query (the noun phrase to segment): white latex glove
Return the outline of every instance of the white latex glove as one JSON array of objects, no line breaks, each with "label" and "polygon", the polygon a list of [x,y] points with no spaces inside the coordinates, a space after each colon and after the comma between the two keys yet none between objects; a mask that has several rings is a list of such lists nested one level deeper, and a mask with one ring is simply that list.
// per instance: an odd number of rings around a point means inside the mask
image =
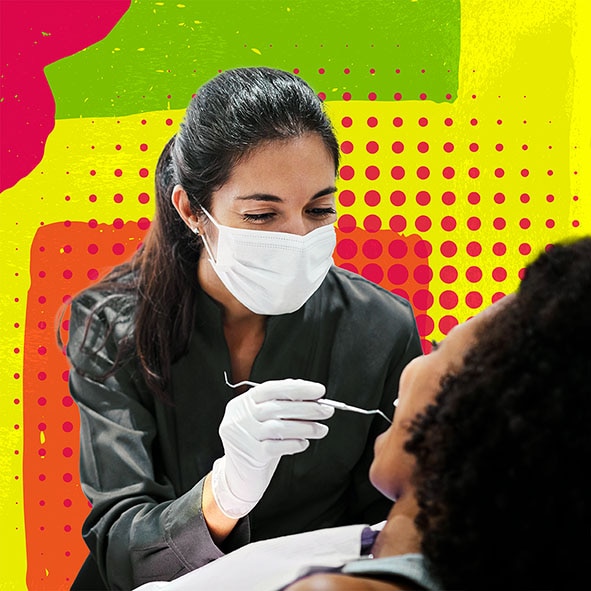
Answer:
[{"label": "white latex glove", "polygon": [[302,380],[285,379],[265,382],[232,399],[227,405],[219,430],[224,449],[225,455],[214,463],[212,474],[212,489],[215,500],[222,512],[229,517],[236,519],[246,515],[257,503],[264,493],[282,456],[301,452],[308,448],[310,439],[322,439],[328,432],[328,427],[315,421],[331,418],[335,408],[314,403],[325,394],[325,387],[319,383]]}]

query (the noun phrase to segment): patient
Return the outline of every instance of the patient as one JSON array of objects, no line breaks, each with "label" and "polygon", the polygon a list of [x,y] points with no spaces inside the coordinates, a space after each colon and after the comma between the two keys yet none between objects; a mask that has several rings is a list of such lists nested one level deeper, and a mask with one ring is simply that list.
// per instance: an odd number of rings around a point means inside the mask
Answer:
[{"label": "patient", "polygon": [[[507,297],[456,329],[428,356],[413,360],[401,376],[399,402],[392,427],[376,441],[376,456],[369,476],[376,487],[397,502],[372,551],[377,560],[367,561],[367,572],[355,578],[341,574],[316,574],[287,587],[291,591],[366,589],[410,589],[433,586],[445,589],[533,589],[582,588],[588,584],[588,562],[591,525],[591,490],[588,479],[591,462],[591,342],[591,238],[552,248],[529,266],[517,294]],[[379,573],[384,557],[396,555],[399,564],[407,553],[421,552],[431,579],[421,584],[418,579]]]},{"label": "patient", "polygon": [[[591,463],[591,342],[591,237],[552,248],[530,265],[518,290],[455,329],[429,355],[412,360],[400,378],[399,399],[392,426],[375,441],[375,458],[369,475],[375,487],[396,502],[368,557],[359,557],[362,525],[321,532],[315,532],[252,544],[170,583],[149,583],[144,590],[182,591],[201,588],[312,591],[431,589],[534,589],[583,588],[588,578],[589,534],[591,530],[591,492],[587,477]],[[299,539],[302,556],[297,568],[292,568],[290,553]]]}]

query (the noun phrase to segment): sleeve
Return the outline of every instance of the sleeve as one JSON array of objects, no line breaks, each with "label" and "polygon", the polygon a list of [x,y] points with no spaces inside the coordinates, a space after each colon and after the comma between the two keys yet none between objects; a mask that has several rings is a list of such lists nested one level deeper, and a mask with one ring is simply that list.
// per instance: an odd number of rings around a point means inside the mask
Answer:
[{"label": "sleeve", "polygon": [[[405,314],[398,314],[397,320],[398,328],[396,339],[389,333],[384,336],[384,347],[391,346],[390,358],[383,382],[383,387],[380,405],[380,409],[390,418],[393,414],[393,405],[398,395],[399,380],[403,369],[412,359],[423,354],[420,339],[412,309],[409,303],[404,300],[398,300],[404,304]],[[353,472],[353,483],[350,501],[352,523],[377,523],[387,518],[392,502],[381,494],[371,483],[368,477],[370,467],[374,457],[374,443],[377,436],[383,432],[385,420],[377,415],[372,422],[365,449]],[[383,325],[392,326],[391,319]]]},{"label": "sleeve", "polygon": [[[155,473],[153,453],[158,435],[154,416],[142,399],[133,375],[134,363],[128,364],[109,374],[116,356],[118,340],[130,327],[109,317],[111,311],[92,312],[90,307],[76,300],[72,305],[68,351],[71,367],[69,384],[71,393],[79,408],[81,425],[80,440],[80,472],[83,491],[93,506],[83,528],[83,536],[98,564],[102,576],[111,589],[129,589],[151,580],[170,580],[220,557],[223,553],[212,540],[201,510],[203,479],[178,499],[170,479]],[[248,520],[242,520],[227,541],[228,545],[239,546],[249,542]]]}]

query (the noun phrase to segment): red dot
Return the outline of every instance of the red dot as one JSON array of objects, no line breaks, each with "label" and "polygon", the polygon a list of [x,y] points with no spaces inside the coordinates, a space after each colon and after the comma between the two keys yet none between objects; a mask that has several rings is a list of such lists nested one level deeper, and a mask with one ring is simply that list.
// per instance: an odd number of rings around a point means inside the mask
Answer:
[{"label": "red dot", "polygon": [[423,179],[427,179],[430,175],[430,171],[428,167],[424,166],[420,166],[417,170],[416,173],[418,178]]},{"label": "red dot", "polygon": [[421,215],[416,218],[415,222],[415,226],[418,231],[425,232],[431,228],[432,224],[430,217],[425,215]]},{"label": "red dot", "polygon": [[504,147],[503,144],[499,143],[495,146],[496,151],[503,151]]},{"label": "red dot", "polygon": [[476,143],[471,143],[469,146],[470,151],[473,152],[477,152],[479,149],[479,145]]},{"label": "red dot", "polygon": [[346,154],[349,154],[353,151],[354,147],[351,141],[343,141],[341,144],[341,151]]},{"label": "red dot", "polygon": [[392,151],[395,153],[402,153],[404,149],[404,144],[400,141],[395,141],[392,145]]},{"label": "red dot", "polygon": [[340,217],[338,221],[338,228],[342,231],[346,233],[351,232],[356,228],[356,220],[352,215],[346,214]]},{"label": "red dot", "polygon": [[63,456],[68,458],[72,456],[73,455],[73,451],[72,448],[68,447],[64,447],[62,451]]},{"label": "red dot", "polygon": [[468,307],[472,309],[476,309],[480,307],[483,302],[483,297],[479,292],[473,291],[467,294],[465,300]]},{"label": "red dot", "polygon": [[439,298],[439,302],[441,306],[445,309],[449,310],[455,308],[458,303],[458,297],[456,292],[449,290],[445,290],[440,294]]},{"label": "red dot", "polygon": [[355,201],[355,195],[353,191],[348,190],[344,190],[340,192],[339,196],[339,200],[340,204],[347,207],[353,205]]},{"label": "red dot", "polygon": [[532,246],[527,243],[521,243],[519,247],[519,252],[520,254],[525,256],[530,254],[532,249],[531,247]]},{"label": "red dot", "polygon": [[503,193],[499,192],[494,195],[494,199],[495,203],[500,204],[504,203],[505,199],[505,195]]},{"label": "red dot", "polygon": [[546,197],[547,202],[549,202],[549,203],[554,201],[554,195],[550,194],[549,193]]},{"label": "red dot", "polygon": [[39,397],[37,401],[38,405],[41,406],[45,406],[47,402],[46,398],[44,397]]},{"label": "red dot", "polygon": [[432,333],[434,329],[434,321],[429,315],[425,314],[417,314],[416,319],[417,327],[420,335],[426,337]]},{"label": "red dot", "polygon": [[547,173],[548,176],[553,176],[554,173],[553,170],[548,170]]},{"label": "red dot", "polygon": [[398,233],[403,232],[406,228],[406,219],[400,215],[396,215],[391,217],[389,222],[389,226],[391,230]]},{"label": "red dot", "polygon": [[396,101],[400,101],[402,98],[402,94],[400,92],[396,92],[393,96],[393,97]]},{"label": "red dot", "polygon": [[347,181],[352,179],[354,176],[355,172],[353,167],[346,165],[347,166],[342,166],[340,170],[340,178]]},{"label": "red dot", "polygon": [[383,280],[384,274],[383,269],[378,265],[374,263],[371,263],[363,267],[361,274],[363,277],[375,283],[379,283]]},{"label": "red dot", "polygon": [[408,272],[407,268],[403,265],[399,264],[391,265],[388,271],[388,278],[390,282],[396,285],[400,285],[404,283],[408,280]]},{"label": "red dot", "polygon": [[425,117],[421,117],[418,121],[419,126],[424,127],[428,125],[428,119]]},{"label": "red dot", "polygon": [[445,216],[441,221],[441,226],[444,231],[453,231],[456,227],[457,224],[455,218],[452,216]]},{"label": "red dot", "polygon": [[138,219],[137,223],[137,227],[141,230],[148,230],[150,227],[151,223],[149,219],[145,217],[142,217]]},{"label": "red dot", "polygon": [[393,120],[393,125],[396,127],[401,127],[403,124],[403,119],[400,117],[395,117]]},{"label": "red dot", "polygon": [[67,421],[62,424],[62,428],[64,432],[71,432],[73,429],[73,425],[71,422]]},{"label": "red dot", "polygon": [[46,480],[46,475],[42,473],[43,474],[39,474],[38,479],[42,482]]},{"label": "red dot", "polygon": [[458,325],[458,321],[455,317],[451,316],[445,316],[440,319],[438,325],[440,331],[446,336],[454,327]]},{"label": "red dot", "polygon": [[122,170],[120,169],[115,169],[114,171],[114,175],[118,177],[121,177],[122,175]]},{"label": "red dot", "polygon": [[343,117],[341,121],[342,126],[348,128],[353,124],[353,120],[349,117]]},{"label": "red dot", "polygon": [[503,242],[498,242],[493,245],[492,249],[493,253],[497,256],[503,256],[506,252],[506,246]]},{"label": "red dot", "polygon": [[73,478],[71,473],[65,473],[63,476],[63,480],[68,483],[72,481]]},{"label": "red dot", "polygon": [[396,166],[392,168],[391,172],[391,176],[396,180],[401,180],[405,175],[405,169],[401,166]]},{"label": "red dot", "polygon": [[39,381],[44,381],[47,379],[47,375],[46,372],[40,371],[42,372],[38,372],[37,377]]},{"label": "red dot", "polygon": [[377,153],[379,149],[379,145],[376,141],[371,141],[366,144],[366,151],[369,153],[373,154]]},{"label": "red dot", "polygon": [[555,224],[555,221],[552,219],[547,219],[545,223],[546,227],[549,229],[550,229],[554,228]]},{"label": "red dot", "polygon": [[450,241],[444,241],[440,247],[440,251],[443,256],[447,258],[454,257],[457,252],[457,246],[454,242]]},{"label": "red dot", "polygon": [[40,355],[44,355],[48,352],[47,351],[46,347],[42,346],[39,346],[37,350],[38,354]]},{"label": "red dot", "polygon": [[479,267],[475,266],[470,266],[466,271],[466,279],[472,283],[478,283],[482,278],[482,271]]},{"label": "red dot", "polygon": [[468,172],[469,176],[472,178],[478,178],[480,174],[480,170],[476,167],[471,167]]},{"label": "red dot", "polygon": [[498,217],[500,218],[495,218],[493,221],[493,226],[496,230],[500,230],[504,229],[506,225],[506,221],[502,218]]},{"label": "red dot", "polygon": [[445,152],[450,153],[454,150],[454,144],[450,142],[446,142],[445,144],[444,142],[443,148]]},{"label": "red dot", "polygon": [[429,149],[429,145],[427,142],[421,141],[417,146],[417,150],[421,153],[426,153]]},{"label": "red dot", "polygon": [[520,172],[520,173],[522,177],[526,177],[529,176],[529,170],[527,169],[522,169]]},{"label": "red dot", "polygon": [[428,258],[431,254],[433,249],[431,243],[425,240],[421,240],[416,243],[414,247],[414,251],[417,256],[421,258]]},{"label": "red dot", "polygon": [[474,217],[470,217],[467,221],[467,226],[471,231],[475,231],[479,230],[481,226],[481,222],[480,218],[473,216]]},{"label": "red dot", "polygon": [[143,192],[138,195],[138,201],[143,204],[147,204],[150,200],[150,197],[148,193]]},{"label": "red dot", "polygon": [[447,191],[442,194],[442,202],[446,205],[451,205],[455,203],[456,199],[456,197],[454,193],[450,191]]},{"label": "red dot", "polygon": [[362,251],[365,256],[370,259],[375,259],[380,257],[383,251],[383,246],[378,240],[370,239],[365,241],[362,247]]},{"label": "red dot", "polygon": [[440,271],[440,279],[445,283],[449,284],[454,282],[457,280],[458,274],[457,270],[455,267],[448,265],[442,267]]},{"label": "red dot", "polygon": [[410,298],[408,292],[402,288],[398,287],[390,290],[392,293],[396,294],[405,299],[409,301],[410,301]]},{"label": "red dot", "polygon": [[473,127],[474,126],[478,124],[478,120],[476,118],[472,118],[474,119],[471,119],[470,123]]},{"label": "red dot", "polygon": [[73,402],[73,400],[71,396],[64,396],[62,399],[62,404],[64,407],[68,407],[72,406]]},{"label": "red dot", "polygon": [[523,218],[519,221],[519,225],[523,230],[528,229],[531,225],[531,221],[527,218]]},{"label": "red dot", "polygon": [[379,216],[371,214],[365,217],[363,224],[365,229],[369,232],[378,232],[381,228],[381,220]]},{"label": "red dot", "polygon": [[148,145],[144,143],[140,144],[140,150],[143,151],[147,151],[148,149]]},{"label": "red dot", "polygon": [[430,193],[427,191],[419,191],[416,195],[416,201],[418,205],[424,206],[428,205],[430,203],[431,199]]},{"label": "red dot", "polygon": [[98,278],[99,274],[98,270],[93,268],[87,270],[87,278],[91,280],[95,280]]},{"label": "red dot", "polygon": [[425,93],[421,93],[419,96],[420,100],[426,100],[427,96],[427,94]]},{"label": "red dot", "polygon": [[413,275],[414,279],[420,284],[428,284],[432,280],[433,276],[433,272],[428,265],[418,265],[414,270]]},{"label": "red dot", "polygon": [[496,168],[494,173],[497,178],[501,178],[503,177],[505,173],[504,169],[500,168]]},{"label": "red dot", "polygon": [[124,221],[120,218],[116,218],[113,220],[113,224],[114,228],[119,229],[123,228],[124,224]]},{"label": "red dot", "polygon": [[368,180],[376,180],[380,175],[380,169],[376,166],[372,165],[367,167],[365,171],[365,175]]},{"label": "red dot", "polygon": [[406,196],[404,192],[399,190],[398,190],[391,192],[390,199],[391,203],[396,206],[400,206],[404,204],[406,200]]},{"label": "red dot", "polygon": [[412,300],[415,307],[420,310],[427,310],[433,306],[434,300],[433,296],[430,291],[425,289],[422,289],[415,292]]},{"label": "red dot", "polygon": [[496,267],[492,272],[492,276],[495,281],[500,282],[504,281],[507,277],[507,272],[504,268],[500,267]]},{"label": "red dot", "polygon": [[482,251],[482,247],[480,243],[474,241],[469,243],[466,247],[466,251],[469,256],[476,257],[480,255]]},{"label": "red dot", "polygon": [[496,292],[491,298],[491,303],[494,303],[505,297],[505,294],[502,292]]},{"label": "red dot", "polygon": [[453,167],[449,166],[448,167],[444,167],[442,174],[444,178],[449,179],[453,178],[455,175],[455,170]]},{"label": "red dot", "polygon": [[453,119],[449,118],[447,118],[444,120],[444,124],[449,127],[453,125]]},{"label": "red dot", "polygon": [[468,202],[473,205],[479,204],[480,200],[480,194],[477,192],[470,192],[468,196]]},{"label": "red dot", "polygon": [[169,118],[167,118],[165,122],[165,123],[167,126],[171,126],[173,124],[173,120]]},{"label": "red dot", "polygon": [[346,101],[350,101],[352,97],[351,93],[349,92],[344,92],[342,95],[343,100]]},{"label": "red dot", "polygon": [[397,239],[391,241],[388,247],[388,251],[391,257],[398,259],[404,258],[408,252],[408,248],[406,243],[402,240]]},{"label": "red dot", "polygon": [[[377,126],[378,124],[378,119],[375,117],[369,117],[367,120],[367,124],[368,126],[373,128]],[[374,98],[370,98],[370,100],[375,100],[376,96],[375,93],[370,93],[369,97],[373,94]]]},{"label": "red dot", "polygon": [[72,505],[72,501],[69,499],[64,499],[63,503],[64,507],[71,507]]},{"label": "red dot", "polygon": [[530,197],[529,194],[525,193],[524,193],[520,195],[520,201],[523,203],[527,203],[530,201]]},{"label": "red dot", "polygon": [[373,207],[373,206],[377,206],[380,202],[381,201],[381,197],[379,192],[374,190],[370,190],[365,193],[364,198],[366,204]]}]

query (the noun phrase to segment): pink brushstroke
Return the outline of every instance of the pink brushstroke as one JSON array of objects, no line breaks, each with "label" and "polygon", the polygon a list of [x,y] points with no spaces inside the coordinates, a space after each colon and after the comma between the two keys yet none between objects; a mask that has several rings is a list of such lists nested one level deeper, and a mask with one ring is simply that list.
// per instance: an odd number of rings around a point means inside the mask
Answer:
[{"label": "pink brushstroke", "polygon": [[95,0],[91,1],[69,0],[0,0],[0,191],[7,189],[31,172],[42,159],[47,138],[55,123],[55,101],[43,70],[45,66],[79,51],[104,38],[129,8],[131,0]]}]

